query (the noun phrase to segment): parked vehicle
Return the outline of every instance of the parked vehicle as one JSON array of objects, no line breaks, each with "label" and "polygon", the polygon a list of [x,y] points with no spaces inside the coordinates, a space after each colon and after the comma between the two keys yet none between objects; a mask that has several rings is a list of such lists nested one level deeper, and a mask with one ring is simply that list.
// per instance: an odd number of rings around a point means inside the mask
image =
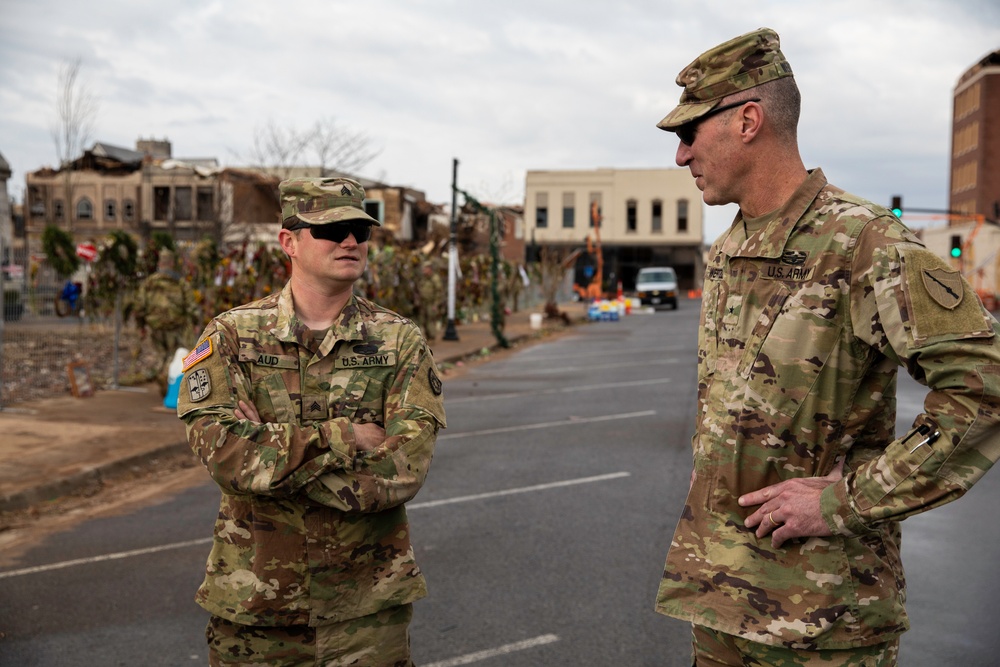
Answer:
[{"label": "parked vehicle", "polygon": [[678,309],[678,286],[676,274],[672,267],[646,267],[640,269],[636,281],[637,296],[642,304],[655,306],[666,305],[673,309]]}]

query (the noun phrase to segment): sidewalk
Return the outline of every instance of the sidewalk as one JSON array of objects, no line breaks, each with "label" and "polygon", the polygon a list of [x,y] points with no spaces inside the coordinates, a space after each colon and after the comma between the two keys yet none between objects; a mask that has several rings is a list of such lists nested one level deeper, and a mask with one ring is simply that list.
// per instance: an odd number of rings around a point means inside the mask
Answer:
[{"label": "sidewalk", "polygon": [[[0,513],[23,509],[65,496],[98,490],[104,481],[170,458],[189,454],[184,425],[173,410],[164,408],[155,384],[142,387],[102,390],[87,398],[65,396],[15,404],[0,411]],[[458,341],[437,340],[431,346],[447,383],[448,367],[499,346],[487,321],[457,326]],[[511,345],[536,335],[565,329],[563,322],[544,320],[542,330],[531,329],[530,312],[541,312],[537,308],[508,315],[504,335]],[[574,324],[586,320],[586,303],[560,304],[560,310],[568,315]]]}]

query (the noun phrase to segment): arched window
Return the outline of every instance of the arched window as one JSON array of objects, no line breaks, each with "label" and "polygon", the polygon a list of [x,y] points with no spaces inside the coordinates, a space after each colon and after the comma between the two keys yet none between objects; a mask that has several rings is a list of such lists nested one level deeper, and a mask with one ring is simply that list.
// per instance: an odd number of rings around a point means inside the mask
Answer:
[{"label": "arched window", "polygon": [[93,206],[88,198],[84,197],[79,200],[77,204],[76,217],[80,220],[88,220],[93,219]]}]

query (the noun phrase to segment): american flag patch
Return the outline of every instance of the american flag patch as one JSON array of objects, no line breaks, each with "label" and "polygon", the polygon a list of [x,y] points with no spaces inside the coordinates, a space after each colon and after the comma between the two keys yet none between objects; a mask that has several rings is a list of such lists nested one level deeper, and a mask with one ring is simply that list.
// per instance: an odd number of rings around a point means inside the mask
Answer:
[{"label": "american flag patch", "polygon": [[209,338],[203,341],[190,353],[183,359],[182,368],[182,372],[186,372],[191,367],[212,354],[212,346],[211,339]]}]

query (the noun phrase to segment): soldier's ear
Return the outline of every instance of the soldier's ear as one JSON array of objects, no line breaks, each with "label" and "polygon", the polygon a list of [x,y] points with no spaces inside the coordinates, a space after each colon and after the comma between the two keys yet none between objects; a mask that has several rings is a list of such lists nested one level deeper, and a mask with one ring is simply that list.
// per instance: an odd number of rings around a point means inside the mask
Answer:
[{"label": "soldier's ear", "polygon": [[290,257],[294,257],[296,251],[298,240],[297,234],[290,230],[284,228],[279,231],[278,240],[283,251]]}]

